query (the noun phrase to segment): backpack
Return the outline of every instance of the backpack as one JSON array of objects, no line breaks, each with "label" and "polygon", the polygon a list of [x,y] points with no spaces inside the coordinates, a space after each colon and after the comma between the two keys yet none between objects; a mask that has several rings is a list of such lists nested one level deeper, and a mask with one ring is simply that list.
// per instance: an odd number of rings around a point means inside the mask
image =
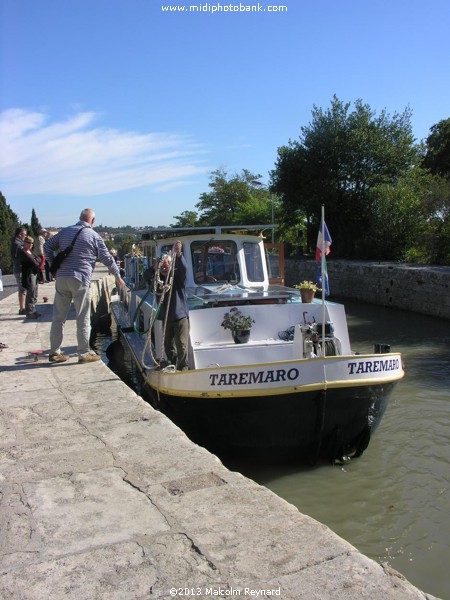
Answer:
[{"label": "backpack", "polygon": [[66,248],[57,253],[50,266],[50,273],[54,276],[56,275],[57,271],[61,266],[64,260],[69,256],[73,249],[76,240],[81,231],[85,228],[81,227],[76,234],[73,239],[71,244]]}]

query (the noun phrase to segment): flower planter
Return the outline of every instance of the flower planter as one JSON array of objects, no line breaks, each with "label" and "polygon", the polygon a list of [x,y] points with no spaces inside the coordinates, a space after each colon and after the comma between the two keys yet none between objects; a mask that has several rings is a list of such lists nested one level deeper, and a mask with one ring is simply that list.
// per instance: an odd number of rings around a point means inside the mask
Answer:
[{"label": "flower planter", "polygon": [[233,339],[235,343],[245,343],[249,341],[250,335],[250,330],[254,321],[252,317],[244,314],[236,307],[232,307],[224,316],[221,324],[225,329],[229,329],[231,331]]},{"label": "flower planter", "polygon": [[301,298],[303,303],[312,303],[315,295],[315,291],[310,289],[300,289]]},{"label": "flower planter", "polygon": [[233,339],[236,344],[248,343],[250,336],[250,330],[236,330],[232,332]]}]

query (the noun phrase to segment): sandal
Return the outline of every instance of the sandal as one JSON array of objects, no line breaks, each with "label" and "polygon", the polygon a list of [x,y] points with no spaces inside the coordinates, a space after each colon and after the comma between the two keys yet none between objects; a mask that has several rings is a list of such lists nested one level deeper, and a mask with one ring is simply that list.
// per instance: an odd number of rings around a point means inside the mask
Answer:
[{"label": "sandal", "polygon": [[0,342],[0,349],[8,348],[8,345]]}]

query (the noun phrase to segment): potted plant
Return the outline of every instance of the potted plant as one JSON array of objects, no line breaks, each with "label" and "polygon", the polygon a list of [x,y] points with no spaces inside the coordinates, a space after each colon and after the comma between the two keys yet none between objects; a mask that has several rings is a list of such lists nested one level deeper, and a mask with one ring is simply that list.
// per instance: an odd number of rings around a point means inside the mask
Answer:
[{"label": "potted plant", "polygon": [[223,328],[231,330],[235,343],[244,343],[248,342],[250,335],[250,330],[254,321],[251,316],[245,315],[237,308],[233,306],[224,316],[221,324]]},{"label": "potted plant", "polygon": [[302,302],[306,303],[310,303],[313,301],[316,291],[320,291],[321,288],[311,281],[305,280],[298,284],[294,285],[295,288],[300,290],[301,298],[302,298]]}]

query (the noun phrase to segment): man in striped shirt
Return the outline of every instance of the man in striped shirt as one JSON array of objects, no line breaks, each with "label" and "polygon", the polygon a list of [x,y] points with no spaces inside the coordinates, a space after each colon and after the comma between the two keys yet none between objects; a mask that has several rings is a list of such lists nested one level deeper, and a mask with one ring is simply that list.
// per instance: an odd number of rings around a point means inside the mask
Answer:
[{"label": "man in striped shirt", "polygon": [[89,344],[90,333],[91,287],[91,279],[97,258],[103,263],[115,277],[117,286],[125,286],[116,263],[99,234],[92,229],[95,219],[95,212],[88,208],[82,211],[78,223],[63,229],[57,234],[46,241],[44,245],[44,253],[51,264],[56,251],[65,249],[71,245],[76,235],[80,232],[76,239],[72,252],[65,258],[56,274],[55,295],[53,309],[53,316],[50,334],[50,350],[49,361],[55,363],[65,362],[70,357],[61,352],[61,347],[63,340],[64,326],[72,301],[75,307],[77,320],[78,362],[82,364],[98,361],[100,357],[91,350]]}]

